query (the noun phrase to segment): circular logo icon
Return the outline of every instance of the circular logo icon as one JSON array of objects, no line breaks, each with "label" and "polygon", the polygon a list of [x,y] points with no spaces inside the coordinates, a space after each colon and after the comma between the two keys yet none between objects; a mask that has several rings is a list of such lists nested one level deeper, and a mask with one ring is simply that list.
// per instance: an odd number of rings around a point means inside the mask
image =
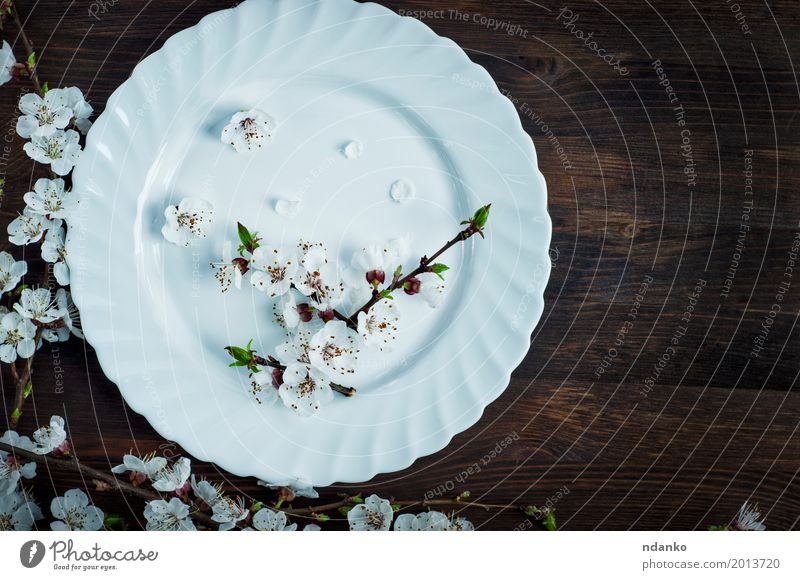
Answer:
[{"label": "circular logo icon", "polygon": [[45,555],[45,547],[43,543],[37,540],[30,540],[23,544],[20,550],[20,560],[23,566],[27,568],[33,568],[40,564]]}]

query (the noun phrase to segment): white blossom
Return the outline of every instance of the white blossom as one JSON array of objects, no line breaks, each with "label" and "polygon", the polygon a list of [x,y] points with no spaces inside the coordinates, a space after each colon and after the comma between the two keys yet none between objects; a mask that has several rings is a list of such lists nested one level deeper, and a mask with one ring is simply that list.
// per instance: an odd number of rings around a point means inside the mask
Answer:
[{"label": "white blossom", "polygon": [[445,286],[444,282],[437,274],[430,272],[418,274],[417,278],[421,282],[420,295],[430,308],[436,308],[442,303],[444,296]]},{"label": "white blossom", "polygon": [[234,261],[232,248],[232,244],[228,239],[223,243],[222,258],[220,262],[212,262],[211,266],[215,271],[214,276],[220,284],[223,293],[227,291],[232,285],[236,288],[240,290],[243,277],[242,269],[238,263]]},{"label": "white blossom", "polygon": [[430,511],[421,513],[417,515],[405,514],[398,516],[394,524],[394,531],[473,531],[474,527],[466,518],[457,518],[451,521],[445,514],[437,511]]},{"label": "white blossom", "polygon": [[81,149],[79,142],[80,138],[78,132],[70,129],[66,131],[58,130],[47,136],[32,135],[31,140],[23,146],[24,151],[35,161],[44,164],[49,164],[54,173],[60,176],[66,175],[72,170],[80,155]]},{"label": "white blossom", "polygon": [[249,514],[249,510],[245,505],[244,501],[240,496],[235,500],[231,498],[220,495],[212,505],[212,520],[220,524],[219,531],[226,531],[234,528],[237,523],[247,518]]},{"label": "white blossom", "polygon": [[300,313],[298,309],[297,299],[294,291],[290,291],[283,295],[279,301],[275,303],[273,307],[275,314],[277,323],[288,330],[294,329],[300,324],[301,320]]},{"label": "white blossom", "polygon": [[197,198],[185,198],[176,206],[168,206],[164,213],[166,222],[162,228],[162,234],[166,240],[177,245],[188,246],[194,239],[206,237],[210,231],[214,213],[212,204],[205,200]]},{"label": "white blossom", "polygon": [[301,244],[301,249],[303,253],[300,263],[302,267],[295,281],[295,287],[304,295],[309,297],[316,308],[323,311],[336,307],[341,303],[344,287],[339,277],[336,266],[328,261],[325,249],[318,245]]},{"label": "white blossom", "polygon": [[250,280],[252,285],[259,290],[265,292],[271,297],[281,296],[287,293],[296,279],[299,271],[299,263],[295,252],[268,246],[259,246],[253,253],[250,263],[253,269]]},{"label": "white blossom", "polygon": [[[21,478],[30,479],[36,476],[36,462],[30,462],[21,463],[14,455],[3,450],[0,450],[0,499],[4,496],[14,493],[17,489],[18,484]],[[0,442],[28,451],[33,450],[33,444],[27,436],[20,436],[14,431],[9,430],[0,438]]]},{"label": "white blossom", "polygon": [[24,317],[45,324],[51,323],[63,317],[67,312],[67,308],[59,305],[57,300],[53,298],[51,291],[47,288],[40,288],[34,289],[26,288],[22,292],[19,302],[14,304],[14,309]]},{"label": "white blossom", "polygon": [[333,392],[327,379],[316,370],[299,363],[295,363],[287,366],[283,373],[282,381],[278,393],[285,406],[289,407],[302,416],[313,416],[321,406],[333,399]]},{"label": "white blossom", "polygon": [[187,457],[182,457],[173,463],[164,467],[151,476],[152,485],[154,489],[163,492],[173,492],[181,489],[187,482],[191,474],[191,462]]},{"label": "white blossom", "polygon": [[42,338],[49,342],[63,342],[69,339],[70,334],[74,335],[79,338],[83,338],[83,334],[81,329],[79,313],[73,301],[70,293],[63,288],[59,288],[56,292],[56,307],[65,313],[58,322],[56,328],[47,328],[43,330]]},{"label": "white blossom", "polygon": [[70,273],[68,265],[66,263],[66,251],[65,242],[66,230],[60,223],[59,225],[48,230],[41,248],[42,259],[49,263],[53,263],[53,273],[57,283],[62,286],[67,286],[70,282]]},{"label": "white blossom", "polygon": [[34,521],[43,518],[41,510],[35,502],[27,499],[24,494],[16,491],[6,495],[0,494],[0,531],[29,531],[33,528]]},{"label": "white blossom", "polygon": [[195,531],[196,529],[190,517],[189,507],[178,498],[172,497],[169,502],[160,499],[147,502],[144,512],[145,519],[147,520],[146,531]]},{"label": "white blossom", "polygon": [[214,505],[221,496],[220,489],[204,479],[199,481],[196,478],[194,474],[191,475],[191,487],[197,497],[210,507]]},{"label": "white blossom", "polygon": [[45,216],[51,219],[66,219],[74,210],[78,204],[77,198],[70,190],[66,190],[64,180],[60,178],[53,179],[41,178],[35,182],[33,190],[24,195],[24,201],[32,212]]},{"label": "white blossom", "polygon": [[41,427],[34,432],[32,436],[35,443],[32,451],[40,455],[44,455],[62,448],[69,443],[66,440],[66,432],[64,427],[65,423],[62,417],[53,415],[48,426]]},{"label": "white blossom", "polygon": [[92,124],[89,118],[93,112],[93,108],[89,105],[79,87],[70,87],[62,90],[67,100],[67,104],[72,112],[75,127],[85,136]]},{"label": "white blossom", "polygon": [[473,524],[467,519],[462,517],[457,517],[459,518],[452,519],[448,531],[474,531],[475,529]]},{"label": "white blossom", "polygon": [[19,109],[23,114],[18,118],[16,126],[17,134],[26,139],[36,136],[47,137],[53,134],[57,130],[65,129],[69,123],[73,115],[63,90],[56,88],[48,91],[43,97],[35,93],[27,93],[20,98]]},{"label": "white blossom", "polygon": [[739,531],[765,531],[766,527],[759,511],[757,505],[750,506],[746,501],[740,509],[732,524],[732,529]]},{"label": "white blossom", "polygon": [[416,187],[412,181],[401,179],[392,183],[390,190],[391,199],[397,203],[405,203],[413,199],[416,195]]},{"label": "white blossom", "polygon": [[270,141],[276,124],[273,118],[259,109],[253,109],[249,111],[235,113],[228,124],[224,128],[221,135],[221,141],[232,146],[239,153],[252,151],[254,147],[259,148],[265,143]]},{"label": "white blossom", "polygon": [[14,55],[11,47],[7,41],[3,40],[0,49],[0,85],[6,84],[8,82],[12,79],[12,71],[16,63],[16,59]]},{"label": "white blossom", "polygon": [[315,524],[307,524],[303,529],[303,531],[321,531],[321,527]]},{"label": "white blossom", "polygon": [[287,366],[297,362],[307,366],[311,364],[310,355],[310,342],[315,333],[315,329],[322,326],[317,324],[297,328],[292,334],[287,341],[278,345],[275,350],[277,358],[283,365]]},{"label": "white blossom", "polygon": [[387,300],[381,300],[372,306],[368,312],[359,312],[357,319],[359,333],[367,346],[380,350],[391,350],[392,343],[396,338],[395,334],[398,328],[399,316],[399,309],[395,302]]},{"label": "white blossom", "polygon": [[284,217],[293,217],[299,214],[302,206],[302,200],[295,197],[283,198],[277,200],[274,207],[277,214]]},{"label": "white blossom", "polygon": [[79,489],[70,489],[61,497],[54,498],[51,503],[51,512],[56,521],[51,523],[50,528],[55,531],[96,531],[102,528],[104,520],[104,514],[102,510],[89,504],[89,497]]},{"label": "white blossom", "polygon": [[365,273],[373,271],[379,271],[385,274],[388,282],[396,270],[408,261],[411,251],[410,239],[406,237],[392,238],[385,245],[369,245],[354,254],[351,262],[353,267],[360,272],[362,279]]},{"label": "white blossom", "polygon": [[25,245],[39,241],[44,233],[53,224],[43,216],[32,211],[29,207],[25,207],[22,213],[7,226],[7,232],[11,243],[17,245]]},{"label": "white blossom", "polygon": [[266,487],[272,490],[288,490],[293,496],[314,499],[319,498],[319,494],[313,487],[311,483],[302,478],[293,478],[274,482],[269,482],[262,480],[258,480],[258,485]]},{"label": "white blossom", "polygon": [[349,525],[351,531],[387,531],[390,529],[394,515],[393,509],[389,501],[381,498],[374,494],[366,498],[364,502],[353,507],[347,514]]},{"label": "white blossom", "polygon": [[16,261],[10,253],[4,251],[0,253],[0,293],[10,292],[16,288],[23,276],[27,273],[28,267],[26,261]]},{"label": "white blossom", "polygon": [[262,369],[260,371],[249,375],[250,385],[250,391],[258,403],[263,404],[270,404],[278,400],[278,391],[274,384],[274,379],[273,374],[270,370]]},{"label": "white blossom", "polygon": [[157,457],[154,453],[141,458],[131,454],[125,454],[123,457],[123,463],[114,467],[111,471],[116,474],[120,474],[129,472],[131,480],[138,484],[142,483],[146,480],[152,480],[161,471],[167,467],[167,460],[162,457]]},{"label": "white blossom", "polygon": [[359,349],[360,336],[343,321],[335,320],[324,325],[311,339],[309,355],[312,366],[334,374],[343,374],[354,373]]},{"label": "white blossom", "polygon": [[295,531],[297,528],[297,524],[288,525],[286,513],[282,512],[276,512],[267,508],[261,508],[253,517],[252,524],[255,529],[261,531]]},{"label": "white blossom", "polygon": [[15,362],[18,357],[27,359],[33,355],[36,349],[35,334],[36,336],[36,326],[28,319],[23,317],[16,312],[11,312],[2,316],[0,323],[0,360],[9,364]]}]

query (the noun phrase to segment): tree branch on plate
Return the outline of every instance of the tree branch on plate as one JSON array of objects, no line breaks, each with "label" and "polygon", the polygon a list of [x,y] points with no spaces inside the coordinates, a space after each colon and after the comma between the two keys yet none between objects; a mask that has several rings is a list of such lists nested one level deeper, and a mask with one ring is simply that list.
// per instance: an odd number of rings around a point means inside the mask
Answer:
[{"label": "tree branch on plate", "polygon": [[[300,241],[296,248],[279,248],[266,245],[256,232],[239,223],[237,227],[239,244],[235,258],[229,241],[224,248],[222,261],[211,264],[224,293],[232,286],[240,287],[245,277],[249,277],[251,285],[277,301],[273,306],[276,322],[285,329],[286,340],[276,348],[275,354],[262,358],[252,347],[252,340],[244,347],[230,345],[224,348],[233,359],[231,367],[243,367],[249,371],[250,390],[259,403],[272,403],[279,400],[300,415],[311,416],[336,393],[352,396],[356,390],[340,383],[354,373],[365,357],[358,356],[366,350],[389,351],[395,342],[402,311],[394,296],[398,291],[410,296],[420,295],[430,307],[438,307],[444,296],[444,274],[451,268],[436,260],[451,248],[477,235],[483,237],[491,206],[486,204],[460,225],[466,226],[430,256],[422,256],[411,271],[404,275],[404,267],[410,256],[409,241],[403,238],[392,239],[385,244],[364,248],[354,255],[349,268],[338,267],[330,261],[322,244]],[[341,311],[353,305],[352,315]]]}]

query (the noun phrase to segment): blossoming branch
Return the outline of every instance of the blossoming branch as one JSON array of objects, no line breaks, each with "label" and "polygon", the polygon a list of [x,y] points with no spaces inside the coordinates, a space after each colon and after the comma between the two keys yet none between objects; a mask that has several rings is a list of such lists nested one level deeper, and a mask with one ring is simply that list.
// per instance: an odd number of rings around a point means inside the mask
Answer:
[{"label": "blossoming branch", "polygon": [[[330,261],[323,245],[301,241],[296,248],[278,248],[263,244],[257,234],[238,223],[239,247],[235,258],[232,253],[232,244],[226,243],[221,261],[211,264],[224,293],[232,286],[239,288],[248,275],[251,285],[274,299],[275,321],[285,329],[286,340],[275,349],[274,355],[262,358],[252,347],[252,339],[245,347],[229,346],[225,348],[234,360],[230,366],[246,368],[249,372],[251,391],[259,403],[279,400],[303,417],[313,415],[338,392],[351,397],[356,391],[339,383],[357,371],[359,355],[365,348],[380,351],[390,351],[402,318],[395,294],[400,291],[409,296],[420,296],[433,308],[441,303],[448,266],[437,261],[448,249],[477,235],[483,237],[490,210],[490,204],[477,210],[471,218],[462,222],[465,227],[433,254],[421,257],[416,267],[404,273],[410,252],[407,239],[394,239],[382,246],[371,246],[356,253],[347,271]],[[348,305],[356,305],[351,314],[343,314],[340,309]]]}]

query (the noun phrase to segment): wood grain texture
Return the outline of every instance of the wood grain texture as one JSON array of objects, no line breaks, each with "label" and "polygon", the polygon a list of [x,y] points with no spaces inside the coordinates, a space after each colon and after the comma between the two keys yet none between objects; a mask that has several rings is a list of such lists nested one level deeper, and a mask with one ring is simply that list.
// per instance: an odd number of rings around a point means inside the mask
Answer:
[{"label": "wood grain texture", "polygon": [[[519,110],[523,124],[535,141],[541,169],[547,179],[553,224],[553,269],[542,320],[534,333],[531,349],[503,396],[488,408],[480,422],[434,456],[424,458],[402,473],[383,475],[366,484],[323,489],[323,501],[346,489],[420,500],[439,489],[470,490],[474,499],[541,504],[562,490],[554,508],[564,529],[696,529],[729,521],[746,499],[758,501],[771,529],[797,529],[800,515],[800,422],[799,359],[800,271],[793,278],[759,357],[752,354],[754,341],[775,302],[793,240],[800,230],[799,114],[800,14],[795,0],[739,1],[748,34],[727,2],[618,0],[554,2],[451,0],[385,1],[396,11],[413,11],[438,33],[453,39],[477,62],[486,67]],[[82,86],[98,111],[141,59],[159,48],[168,36],[235,2],[206,0],[112,1],[19,0],[26,30],[40,53],[40,76],[52,85]],[[111,468],[128,449],[177,454],[181,449],[160,439],[143,418],[126,407],[115,386],[104,377],[90,346],[75,341],[57,346],[45,345],[36,359],[34,394],[19,429],[28,432],[55,412],[66,416],[77,456],[97,468]],[[0,171],[8,180],[0,211],[4,225],[22,208],[22,196],[39,172],[22,152],[22,140],[14,137],[15,103],[25,86],[19,83],[0,87],[0,118],[5,139]],[[599,47],[619,58],[628,75],[622,75],[579,40],[558,16],[564,6],[579,17],[572,28],[593,33]],[[123,514],[134,528],[141,525],[141,506],[118,496],[94,492],[94,500],[108,512]],[[519,512],[483,513],[466,513],[482,529],[512,529],[525,523]],[[209,465],[198,465],[197,472],[225,479],[242,495],[266,497],[254,480],[228,477]],[[81,480],[52,479],[41,469],[34,489],[43,500]],[[752,150],[753,205],[742,240],[746,150]],[[649,392],[643,387],[681,326],[687,327]],[[682,129],[689,129],[696,183],[687,184]],[[689,323],[681,321],[698,278],[706,282]],[[659,59],[678,100],[672,104],[652,65]],[[628,314],[644,279],[651,281],[634,320]],[[2,382],[5,417],[13,396],[5,373]],[[487,461],[497,443],[511,434],[516,441]],[[682,105],[687,125],[679,128],[674,107]],[[621,344],[616,339],[626,319],[633,321]],[[502,23],[497,30],[482,23],[481,16]],[[43,266],[29,251],[33,273]],[[477,464],[480,470],[464,478],[462,472]],[[2,33],[16,47],[12,27]],[[733,268],[729,294],[722,290]]]}]

